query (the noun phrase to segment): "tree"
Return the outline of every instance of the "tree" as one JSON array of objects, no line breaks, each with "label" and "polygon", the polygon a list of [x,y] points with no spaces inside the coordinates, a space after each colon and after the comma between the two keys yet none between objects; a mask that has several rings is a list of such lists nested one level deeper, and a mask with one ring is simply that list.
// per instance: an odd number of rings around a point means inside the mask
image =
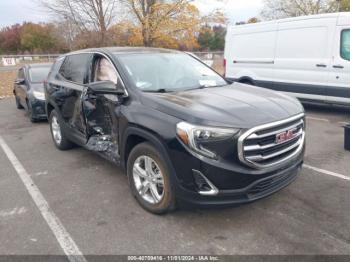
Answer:
[{"label": "tree", "polygon": [[62,20],[66,20],[71,21],[78,27],[81,33],[93,32],[97,32],[99,45],[104,45],[107,41],[107,31],[110,26],[115,22],[117,5],[118,0],[52,0],[46,1],[42,0],[42,5],[48,10],[56,17],[59,16]]},{"label": "tree", "polygon": [[163,20],[165,21],[155,28],[153,46],[159,47],[174,48],[184,50],[191,50],[195,49],[199,47],[197,40],[197,34],[200,28],[201,22],[201,18],[198,9],[194,5],[187,3],[182,6],[181,11],[180,12]]},{"label": "tree", "polygon": [[341,0],[340,3],[339,7],[339,11],[344,12],[349,12],[350,10],[350,0]]},{"label": "tree", "polygon": [[225,45],[226,28],[221,25],[217,25],[212,27],[208,25],[204,25],[201,29],[199,34],[198,37],[198,42],[202,51],[214,51],[223,50]]},{"label": "tree", "polygon": [[[149,44],[149,46],[157,47],[172,48],[188,50],[192,50],[198,48],[198,45],[196,36],[198,32],[200,24],[200,19],[199,12],[194,5],[186,5],[182,11],[182,12],[173,17],[169,18],[156,28],[152,32]],[[132,20],[120,22],[111,27],[109,31],[111,38],[111,44],[125,46],[123,45],[136,46],[141,46],[145,44],[144,34],[142,30],[143,28],[138,20]]]},{"label": "tree", "polygon": [[26,50],[32,52],[46,52],[55,49],[55,44],[56,42],[52,35],[52,28],[50,25],[40,24],[28,23],[24,23],[21,29],[21,44],[22,50]]},{"label": "tree", "polygon": [[250,17],[252,18],[248,19],[247,23],[249,24],[261,22],[260,21],[257,17]]},{"label": "tree", "polygon": [[[73,21],[67,19],[65,20],[55,20],[52,24],[54,25],[52,34],[55,39],[56,43],[60,50],[65,51],[69,51],[77,48],[76,45],[76,41],[77,37],[81,31],[79,29]],[[98,40],[98,35],[97,38]]]},{"label": "tree", "polygon": [[2,52],[11,53],[17,53],[21,51],[21,26],[20,24],[16,24],[9,27],[7,27],[3,28],[0,32],[0,49]]},{"label": "tree", "polygon": [[139,27],[130,21],[124,21],[116,24],[111,27],[109,31],[109,35],[111,36],[111,43],[112,45],[121,46],[141,46],[143,45],[143,41],[141,31]]},{"label": "tree", "polygon": [[252,17],[250,18],[246,21],[242,21],[236,22],[236,25],[240,25],[251,24],[260,22],[260,20],[256,17]]},{"label": "tree", "polygon": [[316,14],[327,13],[336,11],[337,4],[337,0],[264,0],[264,7],[262,12],[262,16],[267,19],[277,19],[282,18]]},{"label": "tree", "polygon": [[188,29],[188,26],[195,25],[199,20],[199,11],[194,6],[190,4],[190,0],[173,0],[169,1],[161,0],[125,0],[129,9],[140,26],[143,40],[144,46],[153,46],[154,42],[166,32],[170,35]]},{"label": "tree", "polygon": [[[227,25],[229,21],[229,20],[221,9],[215,9],[210,13],[206,15],[201,18],[203,24],[210,24],[223,25]],[[216,0],[219,2],[221,1]]]},{"label": "tree", "polygon": [[204,25],[201,29],[198,36],[198,41],[201,50],[210,50],[211,46],[211,42],[213,38],[213,32],[211,27],[207,25]]},{"label": "tree", "polygon": [[224,50],[225,45],[226,29],[226,28],[220,25],[218,26],[214,26],[213,29],[214,35],[213,39],[211,43],[211,50],[213,51]]}]

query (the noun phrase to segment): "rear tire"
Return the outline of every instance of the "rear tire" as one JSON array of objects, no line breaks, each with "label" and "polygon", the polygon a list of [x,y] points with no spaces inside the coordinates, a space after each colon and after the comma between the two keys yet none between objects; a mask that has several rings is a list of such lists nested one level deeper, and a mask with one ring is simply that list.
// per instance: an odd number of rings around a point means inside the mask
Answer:
[{"label": "rear tire", "polygon": [[129,183],[132,193],[140,205],[146,210],[155,214],[163,214],[175,209],[175,195],[169,173],[169,168],[166,162],[156,148],[149,143],[141,143],[132,150],[128,158],[127,165],[127,171]]},{"label": "rear tire", "polygon": [[58,114],[55,110],[52,110],[52,111],[49,118],[49,122],[51,134],[55,145],[58,149],[63,151],[68,150],[74,147],[74,145],[71,141],[70,142],[62,131],[61,124],[60,126],[61,119]]}]

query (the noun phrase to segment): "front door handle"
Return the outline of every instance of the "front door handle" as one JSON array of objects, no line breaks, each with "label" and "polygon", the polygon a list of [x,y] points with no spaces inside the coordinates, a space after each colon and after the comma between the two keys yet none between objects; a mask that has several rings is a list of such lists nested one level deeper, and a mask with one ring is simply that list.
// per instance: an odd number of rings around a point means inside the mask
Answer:
[{"label": "front door handle", "polygon": [[328,66],[325,64],[316,64],[317,68],[318,67],[326,68]]},{"label": "front door handle", "polygon": [[343,69],[345,67],[341,65],[333,65],[333,68],[339,69]]}]

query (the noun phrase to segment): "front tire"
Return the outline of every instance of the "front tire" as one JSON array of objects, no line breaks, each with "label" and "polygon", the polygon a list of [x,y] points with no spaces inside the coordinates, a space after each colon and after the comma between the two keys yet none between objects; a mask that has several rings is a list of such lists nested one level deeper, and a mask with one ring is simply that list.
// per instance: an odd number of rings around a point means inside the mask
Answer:
[{"label": "front tire", "polygon": [[63,151],[71,149],[74,145],[71,141],[69,141],[63,132],[60,123],[61,123],[61,119],[60,118],[55,110],[52,110],[52,111],[49,118],[49,122],[51,134],[55,145],[58,149]]},{"label": "front tire", "polygon": [[162,156],[154,146],[149,143],[141,143],[132,150],[127,161],[127,170],[128,178],[131,190],[135,198],[144,209],[155,214],[163,214],[173,210],[175,207],[175,197],[169,173],[169,169],[165,161]]}]

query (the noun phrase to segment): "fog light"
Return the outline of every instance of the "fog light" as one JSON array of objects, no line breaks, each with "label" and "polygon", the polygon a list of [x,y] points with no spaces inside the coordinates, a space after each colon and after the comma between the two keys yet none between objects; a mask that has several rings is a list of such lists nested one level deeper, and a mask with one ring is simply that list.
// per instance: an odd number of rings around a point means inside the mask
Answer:
[{"label": "fog light", "polygon": [[197,185],[198,193],[202,195],[217,195],[219,191],[201,172],[197,170],[191,170],[193,171],[193,175],[196,185]]}]

